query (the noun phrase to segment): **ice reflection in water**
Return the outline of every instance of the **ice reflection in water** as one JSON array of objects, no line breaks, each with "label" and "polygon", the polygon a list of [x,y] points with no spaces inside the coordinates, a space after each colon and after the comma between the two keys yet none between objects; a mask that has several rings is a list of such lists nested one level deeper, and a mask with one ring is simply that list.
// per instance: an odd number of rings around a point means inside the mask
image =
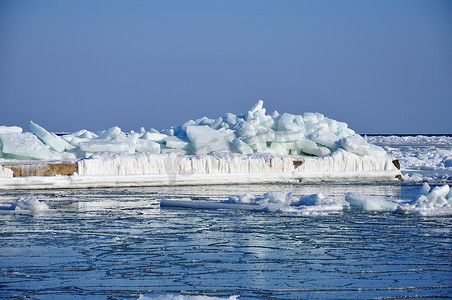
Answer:
[{"label": "ice reflection in water", "polygon": [[[77,296],[125,298],[136,299],[139,294],[152,295],[188,293],[221,296],[240,295],[240,299],[255,298],[342,298],[450,296],[452,292],[451,235],[452,222],[450,218],[425,218],[379,213],[347,211],[337,215],[318,217],[303,217],[289,214],[178,209],[159,209],[159,199],[225,200],[228,195],[249,192],[259,196],[269,191],[293,192],[297,196],[319,193],[338,199],[350,191],[381,197],[411,199],[417,192],[420,186],[403,186],[391,184],[371,185],[342,184],[302,185],[266,185],[85,190],[35,191],[34,195],[48,204],[51,209],[38,215],[17,213],[2,210],[0,214],[1,241],[0,252],[1,295],[5,297],[20,296],[47,298],[53,295],[73,297]],[[19,191],[2,191],[0,195],[0,207],[7,207],[23,194]]]}]

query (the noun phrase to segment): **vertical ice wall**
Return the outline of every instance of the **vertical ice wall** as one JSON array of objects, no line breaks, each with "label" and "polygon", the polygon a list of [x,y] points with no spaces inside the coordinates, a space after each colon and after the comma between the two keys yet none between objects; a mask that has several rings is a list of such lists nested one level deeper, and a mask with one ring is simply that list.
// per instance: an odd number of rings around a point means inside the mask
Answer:
[{"label": "vertical ice wall", "polygon": [[294,171],[293,159],[289,157],[284,157],[265,154],[248,155],[230,154],[209,154],[197,156],[189,156],[170,154],[161,154],[159,155],[146,153],[134,154],[103,153],[93,155],[89,158],[78,161],[78,174],[82,176],[104,176],[127,175],[142,175],[205,174],[228,173],[257,173],[280,172],[285,173]]},{"label": "vertical ice wall", "polygon": [[302,159],[303,163],[295,170],[299,172],[350,172],[373,171],[383,171],[398,170],[394,164],[392,156],[360,156],[356,154],[348,152],[342,149],[339,149],[330,155],[325,157],[311,157]]}]

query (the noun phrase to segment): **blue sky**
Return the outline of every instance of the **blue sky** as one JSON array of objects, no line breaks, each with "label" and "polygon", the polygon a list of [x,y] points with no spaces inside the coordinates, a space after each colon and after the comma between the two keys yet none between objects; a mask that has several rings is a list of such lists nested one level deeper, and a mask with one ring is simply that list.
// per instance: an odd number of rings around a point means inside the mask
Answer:
[{"label": "blue sky", "polygon": [[28,131],[28,122],[32,120],[51,131],[101,130],[116,125],[125,130],[137,130],[141,127],[162,129],[204,116],[215,118],[229,112],[244,113],[261,98],[269,113],[274,110],[299,114],[306,112],[320,112],[331,118],[346,122],[359,133],[452,133],[452,1],[445,0],[311,1],[220,0],[192,1],[83,1],[31,1],[0,0],[0,125],[17,125]]}]

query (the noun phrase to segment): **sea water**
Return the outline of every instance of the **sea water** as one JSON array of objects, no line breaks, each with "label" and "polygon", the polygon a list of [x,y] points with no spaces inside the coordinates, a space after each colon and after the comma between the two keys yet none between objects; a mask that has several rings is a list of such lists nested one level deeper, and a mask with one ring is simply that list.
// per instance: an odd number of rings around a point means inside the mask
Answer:
[{"label": "sea water", "polygon": [[413,199],[421,186],[401,183],[385,184],[316,184],[254,185],[72,190],[35,191],[34,196],[49,205],[49,210],[29,212],[13,212],[6,209],[24,191],[1,191],[0,228],[1,232],[0,257],[0,296],[7,298],[13,297],[43,299],[85,298],[90,299],[137,299],[141,294],[150,297],[161,295],[198,295],[222,297],[237,295],[241,299],[274,298],[323,298],[327,299],[395,297],[444,297],[452,295],[452,219],[448,217],[423,217],[380,212],[369,212],[348,210],[324,216],[304,216],[290,213],[160,208],[159,201],[163,199],[226,200],[228,195],[249,192],[259,195],[269,191],[292,192],[296,195],[306,195],[319,192],[333,198],[342,198],[349,191],[390,199]]},{"label": "sea water", "polygon": [[[211,210],[159,207],[162,200],[225,201],[231,195],[250,193],[257,196],[273,191],[292,194],[297,197],[319,193],[337,200],[344,200],[346,193],[353,192],[389,201],[414,199],[426,180],[432,187],[452,183],[452,170],[446,163],[452,149],[452,137],[370,137],[401,161],[404,181],[388,183],[356,183],[241,185],[104,189],[30,190],[16,190],[0,191],[0,298],[63,299],[131,299],[173,296],[183,300],[194,296],[248,299],[290,299],[439,298],[452,297],[452,216],[425,217],[384,212],[369,212],[351,209],[319,215],[305,215],[292,212],[262,212],[219,209]],[[12,210],[19,197],[29,197],[38,209]]]}]

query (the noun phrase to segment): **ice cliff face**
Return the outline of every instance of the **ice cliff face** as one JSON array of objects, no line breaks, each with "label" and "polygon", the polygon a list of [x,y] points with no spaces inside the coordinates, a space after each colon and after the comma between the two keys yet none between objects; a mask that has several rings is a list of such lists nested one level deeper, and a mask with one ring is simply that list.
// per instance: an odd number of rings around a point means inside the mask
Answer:
[{"label": "ice cliff face", "polygon": [[30,122],[30,129],[33,133],[23,133],[21,128],[0,126],[0,156],[7,159],[38,160],[53,160],[86,158],[97,152],[166,154],[170,153],[184,155],[201,155],[213,152],[222,152],[243,154],[266,153],[277,155],[326,156],[340,149],[362,156],[375,156],[380,157],[386,154],[383,148],[370,144],[348,127],[346,123],[330,119],[319,113],[307,113],[300,115],[285,113],[281,115],[276,111],[268,115],[261,99],[247,113],[240,115],[229,113],[215,119],[205,117],[195,120],[190,120],[181,125],[160,132],[153,129],[147,131],[143,128],[138,132],[125,133],[118,127],[113,127],[104,131],[96,133],[85,130],[59,136],[46,130],[37,124]]}]

